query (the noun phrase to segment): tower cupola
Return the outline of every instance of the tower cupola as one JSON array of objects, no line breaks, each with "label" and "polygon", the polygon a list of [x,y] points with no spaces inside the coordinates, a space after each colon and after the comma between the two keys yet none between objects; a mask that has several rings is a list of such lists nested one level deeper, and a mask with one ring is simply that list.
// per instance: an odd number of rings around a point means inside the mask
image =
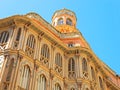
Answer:
[{"label": "tower cupola", "polygon": [[52,19],[52,24],[56,29],[62,33],[76,32],[76,21],[77,21],[75,13],[67,9],[61,9],[63,10],[59,10],[54,13]]}]

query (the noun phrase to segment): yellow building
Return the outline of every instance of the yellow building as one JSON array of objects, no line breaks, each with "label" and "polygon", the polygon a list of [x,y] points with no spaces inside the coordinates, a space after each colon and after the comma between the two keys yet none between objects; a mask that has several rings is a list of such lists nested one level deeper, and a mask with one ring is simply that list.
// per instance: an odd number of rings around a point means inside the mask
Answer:
[{"label": "yellow building", "polygon": [[76,27],[76,21],[77,21],[75,13],[71,11],[66,9],[62,9],[55,12],[52,18],[52,24],[50,24],[42,18],[42,17],[35,13],[29,13],[25,15],[17,15],[9,17],[4,19],[0,19],[0,90],[120,90],[120,76],[118,75],[99,59],[94,53],[91,49],[88,43],[86,42],[81,33]]}]

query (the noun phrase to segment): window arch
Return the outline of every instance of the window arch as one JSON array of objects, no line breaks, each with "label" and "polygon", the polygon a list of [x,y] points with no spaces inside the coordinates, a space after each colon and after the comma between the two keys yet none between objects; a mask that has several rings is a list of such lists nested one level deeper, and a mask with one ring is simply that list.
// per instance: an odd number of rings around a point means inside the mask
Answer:
[{"label": "window arch", "polygon": [[35,45],[35,39],[33,35],[29,35],[27,41],[27,46],[30,48],[34,49]]},{"label": "window arch", "polygon": [[61,88],[59,84],[57,84],[59,83],[55,84],[55,86],[54,90],[61,90]]},{"label": "window arch", "polygon": [[50,55],[49,48],[47,44],[43,44],[45,45],[42,45],[41,52],[41,56],[47,59],[49,59]]},{"label": "window arch", "polygon": [[104,90],[102,78],[100,76],[99,78],[99,82],[100,90]]},{"label": "window arch", "polygon": [[26,90],[29,90],[29,86],[30,78],[30,69],[28,65],[25,65],[22,69],[20,76],[20,88],[22,88]]},{"label": "window arch", "polygon": [[60,53],[56,53],[55,58],[55,70],[60,73],[62,70],[62,57]]},{"label": "window arch", "polygon": [[35,42],[35,38],[32,34],[28,36],[26,47],[26,52],[29,56],[33,57],[34,56],[34,52]]},{"label": "window arch", "polygon": [[85,58],[83,58],[82,62],[82,66],[83,72],[87,72],[88,70],[87,66],[87,62]]},{"label": "window arch", "polygon": [[95,72],[92,66],[91,68],[91,72],[92,80],[95,80]]},{"label": "window arch", "polygon": [[46,78],[43,74],[39,76],[37,82],[37,89],[35,90],[46,90]]},{"label": "window arch", "polygon": [[8,40],[9,36],[9,32],[7,31],[2,31],[4,32],[0,33],[0,44],[5,44]]},{"label": "window arch", "polygon": [[57,53],[55,56],[55,64],[59,66],[60,67],[62,67],[62,55],[61,57],[60,53]]},{"label": "window arch", "polygon": [[61,19],[58,19],[57,24],[58,25],[62,25],[63,23],[63,18],[59,18]]},{"label": "window arch", "polygon": [[75,77],[75,62],[73,58],[70,58],[68,62],[68,69],[69,77]]},{"label": "window arch", "polygon": [[73,26],[72,25],[72,20],[69,18],[66,19],[66,24],[69,25]]}]

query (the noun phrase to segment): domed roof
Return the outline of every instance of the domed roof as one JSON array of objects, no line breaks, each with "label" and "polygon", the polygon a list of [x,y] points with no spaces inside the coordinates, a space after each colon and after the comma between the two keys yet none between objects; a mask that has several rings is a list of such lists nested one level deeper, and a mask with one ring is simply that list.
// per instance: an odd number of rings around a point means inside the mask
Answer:
[{"label": "domed roof", "polygon": [[53,14],[52,19],[57,16],[65,14],[67,14],[71,16],[75,17],[76,21],[77,20],[76,15],[74,12],[65,8],[64,9],[58,10]]}]

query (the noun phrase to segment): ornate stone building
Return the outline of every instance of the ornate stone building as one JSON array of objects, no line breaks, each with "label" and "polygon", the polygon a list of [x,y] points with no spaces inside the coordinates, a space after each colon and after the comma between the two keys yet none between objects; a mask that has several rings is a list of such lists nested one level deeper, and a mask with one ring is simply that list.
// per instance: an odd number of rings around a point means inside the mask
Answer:
[{"label": "ornate stone building", "polygon": [[52,24],[50,24],[42,18],[42,17],[35,13],[29,13],[25,15],[17,15],[9,17],[4,19],[0,19],[0,90],[120,90],[120,76],[118,75],[99,59],[94,53],[91,49],[88,43],[86,42],[81,33],[76,27],[76,22],[77,20],[74,12],[71,11],[66,9],[62,9],[55,12],[52,18]]}]

